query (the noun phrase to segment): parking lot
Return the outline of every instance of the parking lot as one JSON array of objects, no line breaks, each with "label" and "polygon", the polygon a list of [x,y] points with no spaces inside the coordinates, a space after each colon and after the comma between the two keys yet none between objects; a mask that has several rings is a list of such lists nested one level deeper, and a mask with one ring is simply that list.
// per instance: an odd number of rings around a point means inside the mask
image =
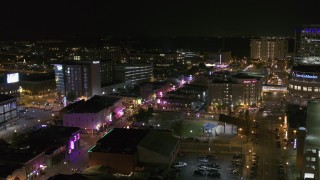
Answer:
[{"label": "parking lot", "polygon": [[[241,179],[241,177],[237,175],[235,175],[231,173],[233,168],[232,163],[233,155],[224,155],[220,154],[207,156],[208,162],[199,162],[198,158],[204,156],[203,154],[191,153],[193,154],[189,153],[184,155],[177,158],[177,162],[186,162],[187,164],[188,165],[180,168],[181,172],[180,176],[176,179],[182,179],[182,180],[186,179],[190,180],[195,179],[219,179],[234,180]],[[206,171],[206,176],[196,175],[194,175],[194,171],[196,170],[198,165],[202,164],[215,163],[215,162],[221,166],[221,169],[218,170],[221,176],[220,178],[212,177],[208,176],[208,171]],[[168,178],[170,179],[174,179],[176,178]],[[241,170],[242,172],[242,167]]]}]

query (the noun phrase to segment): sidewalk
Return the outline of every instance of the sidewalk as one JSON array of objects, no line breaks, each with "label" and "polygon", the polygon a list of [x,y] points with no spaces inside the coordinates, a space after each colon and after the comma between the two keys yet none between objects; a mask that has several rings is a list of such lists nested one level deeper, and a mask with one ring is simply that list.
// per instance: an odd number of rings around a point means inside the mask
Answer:
[{"label": "sidewalk", "polygon": [[295,180],[299,178],[299,173],[296,168],[296,150],[292,149],[294,148],[289,147],[288,151],[287,160],[288,164],[287,165],[287,176],[288,180]]},{"label": "sidewalk", "polygon": [[78,149],[74,151],[70,154],[63,160],[53,167],[51,168],[47,168],[46,170],[46,174],[38,177],[37,180],[45,180],[57,174],[72,174],[76,172],[72,171],[74,169],[78,169],[80,173],[81,172],[84,171],[88,166],[89,163],[88,158],[88,154],[87,152],[90,147],[87,143],[81,145],[80,149]]}]

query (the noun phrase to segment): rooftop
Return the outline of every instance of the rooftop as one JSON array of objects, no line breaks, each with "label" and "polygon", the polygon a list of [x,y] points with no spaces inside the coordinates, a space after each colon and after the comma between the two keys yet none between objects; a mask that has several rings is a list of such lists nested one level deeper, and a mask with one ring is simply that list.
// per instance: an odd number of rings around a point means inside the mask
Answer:
[{"label": "rooftop", "polygon": [[90,99],[86,101],[82,100],[69,105],[63,109],[68,113],[96,113],[101,111],[102,110],[112,106],[115,103],[121,99],[121,98],[106,96],[100,96],[96,95]]},{"label": "rooftop", "polygon": [[172,133],[167,130],[162,130],[140,129],[135,129],[115,128],[99,140],[98,139],[97,145],[91,148],[88,152],[102,152],[111,153],[132,154],[137,151],[138,146],[141,147],[146,148],[163,155],[169,156],[172,151],[177,144],[179,139],[173,137]]},{"label": "rooftop", "polygon": [[10,95],[0,94],[0,102],[6,101],[12,99],[16,97]]},{"label": "rooftop", "polygon": [[58,145],[62,146],[67,144],[69,139],[73,134],[78,132],[81,128],[73,127],[53,126],[39,127],[34,128],[34,130],[26,133],[19,135],[13,140],[19,142],[19,147],[16,147],[8,145],[5,147],[1,146],[0,151],[0,161],[7,162],[21,163],[25,163],[32,159],[38,155],[44,152],[54,145]]},{"label": "rooftop", "polygon": [[320,71],[320,65],[297,65],[299,66],[294,66],[292,67],[292,71],[308,72],[313,73],[319,73]]},{"label": "rooftop", "polygon": [[21,168],[24,165],[18,164],[14,164],[4,163],[0,163],[0,178],[3,179],[1,178],[5,179],[10,175],[17,169]]},{"label": "rooftop", "polygon": [[42,151],[34,149],[28,148],[22,149],[10,146],[8,146],[8,147],[0,149],[0,162],[4,162],[7,164],[11,163],[18,164],[22,164],[22,165],[26,163],[37,156],[42,153]]},{"label": "rooftop", "polygon": [[169,157],[172,152],[172,151],[177,145],[179,141],[177,138],[173,137],[172,133],[168,131],[152,130],[142,139],[138,145],[140,147],[142,147],[158,153],[166,156]]},{"label": "rooftop", "polygon": [[84,65],[93,64],[93,61],[86,61],[80,60],[82,61],[70,60],[55,60],[57,61],[52,61],[51,65],[52,63],[53,65],[56,64],[73,65]]},{"label": "rooftop", "polygon": [[149,131],[150,130],[142,129],[133,129],[115,128],[108,133],[100,139],[97,141],[97,145],[90,150],[88,151],[97,152],[120,153],[127,154],[132,154],[136,152],[138,143],[144,138]]}]

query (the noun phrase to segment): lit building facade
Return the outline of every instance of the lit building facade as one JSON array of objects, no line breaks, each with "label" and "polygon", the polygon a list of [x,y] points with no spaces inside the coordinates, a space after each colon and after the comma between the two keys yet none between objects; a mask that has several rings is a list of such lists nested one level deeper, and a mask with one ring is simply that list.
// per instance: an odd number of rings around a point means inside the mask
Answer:
[{"label": "lit building facade", "polygon": [[117,81],[133,84],[150,81],[153,77],[153,65],[151,64],[117,64],[116,67],[116,76],[115,76]]},{"label": "lit building facade", "polygon": [[192,114],[195,113],[199,112],[204,105],[207,99],[207,86],[203,86],[190,84],[185,84],[184,87],[179,88],[175,91],[164,93],[161,91],[158,92],[158,97],[156,101],[156,109],[160,111],[174,111]]},{"label": "lit building facade", "polygon": [[318,122],[320,115],[320,100],[309,100],[307,106],[307,113],[306,128],[302,127],[299,128],[298,135],[297,158],[297,167],[300,172],[300,179],[304,179],[308,178],[315,179],[319,179],[319,158],[320,136],[320,126],[318,126]]},{"label": "lit building facade", "polygon": [[20,87],[19,77],[19,73],[2,73],[4,74],[0,74],[0,94],[11,95],[17,97],[21,96],[20,95],[19,87]]},{"label": "lit building facade", "polygon": [[303,106],[307,106],[308,100],[318,98],[320,98],[320,65],[297,65],[299,66],[294,66],[292,67],[288,81],[288,103],[293,104],[295,104]]},{"label": "lit building facade", "polygon": [[174,70],[177,66],[179,64],[182,62],[183,56],[181,53],[145,53],[133,52],[128,55],[128,63],[135,64],[153,64],[153,74],[154,78],[159,79],[165,79],[169,76],[174,73]]},{"label": "lit building facade", "polygon": [[86,97],[90,97],[96,94],[99,94],[101,89],[101,84],[100,61],[62,61],[52,64],[54,65],[56,84],[57,92],[61,92],[61,94],[67,96],[69,92],[74,92],[77,97],[85,96]]},{"label": "lit building facade", "polygon": [[79,127],[84,132],[88,132],[93,133],[99,131],[103,126],[111,123],[115,119],[120,118],[124,114],[122,104],[122,99],[114,97],[98,96],[97,95],[86,101],[82,100],[69,105],[64,108],[60,112],[63,118],[63,126],[70,127]]},{"label": "lit building facade", "polygon": [[298,64],[320,64],[320,25],[306,25],[301,28],[297,29],[296,33],[295,54],[295,62]]},{"label": "lit building facade", "polygon": [[245,75],[246,76],[238,75],[233,75],[230,79],[226,79],[226,81],[214,80],[210,83],[208,83],[208,102],[212,105],[221,105],[226,107],[236,105],[248,105],[257,104],[261,98],[263,81],[262,78],[249,76]]},{"label": "lit building facade", "polygon": [[0,131],[17,124],[18,117],[17,104],[17,98],[13,96],[0,94]]},{"label": "lit building facade", "polygon": [[115,75],[115,60],[102,60],[100,61],[101,77],[101,87],[104,87],[110,85],[114,83]]},{"label": "lit building facade", "polygon": [[284,38],[276,38],[262,37],[264,38],[255,39],[251,39],[250,43],[251,53],[251,58],[256,59],[268,60],[269,59],[283,59],[287,57],[288,53],[288,40]]}]

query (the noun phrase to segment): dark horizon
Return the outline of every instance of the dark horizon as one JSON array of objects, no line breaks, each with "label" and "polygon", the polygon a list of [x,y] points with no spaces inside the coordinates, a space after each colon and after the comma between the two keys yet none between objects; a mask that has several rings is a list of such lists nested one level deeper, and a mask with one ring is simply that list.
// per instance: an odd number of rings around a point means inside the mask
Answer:
[{"label": "dark horizon", "polygon": [[259,1],[242,1],[230,0],[214,2],[205,0],[200,2],[192,1],[144,1],[125,2],[113,1],[54,1],[50,2],[36,1],[16,1],[1,2],[4,9],[0,11],[0,20],[3,26],[0,30],[0,40],[24,40],[88,38],[97,38],[110,36],[117,37],[179,37],[183,36],[192,37],[247,36],[294,36],[294,29],[304,24],[314,24],[319,23],[317,12],[316,0],[296,3],[289,0],[275,1],[277,0]]}]

